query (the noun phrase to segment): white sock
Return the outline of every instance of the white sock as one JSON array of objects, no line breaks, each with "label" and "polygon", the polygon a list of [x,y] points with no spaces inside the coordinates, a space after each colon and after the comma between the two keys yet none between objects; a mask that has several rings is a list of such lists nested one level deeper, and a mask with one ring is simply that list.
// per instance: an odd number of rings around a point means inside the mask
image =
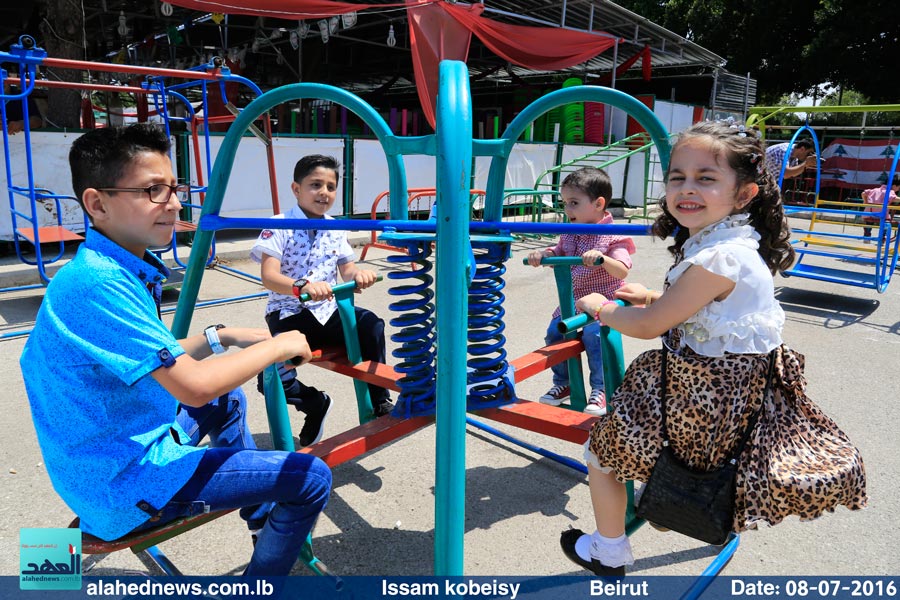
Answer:
[{"label": "white sock", "polygon": [[596,531],[590,536],[583,536],[590,539],[589,553],[591,557],[599,561],[605,566],[613,568],[633,564],[634,560],[632,551],[628,537],[624,534],[614,538],[606,538]]}]

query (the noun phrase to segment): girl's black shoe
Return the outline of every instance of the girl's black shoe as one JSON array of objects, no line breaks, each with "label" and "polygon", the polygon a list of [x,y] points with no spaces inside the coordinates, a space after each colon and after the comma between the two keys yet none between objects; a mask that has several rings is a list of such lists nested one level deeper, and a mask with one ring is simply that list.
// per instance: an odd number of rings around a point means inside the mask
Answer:
[{"label": "girl's black shoe", "polygon": [[593,558],[588,561],[579,556],[576,551],[576,543],[579,538],[586,534],[579,529],[571,529],[561,533],[560,544],[562,549],[567,558],[576,564],[600,577],[624,577],[625,573],[625,567],[607,567],[597,560]]}]

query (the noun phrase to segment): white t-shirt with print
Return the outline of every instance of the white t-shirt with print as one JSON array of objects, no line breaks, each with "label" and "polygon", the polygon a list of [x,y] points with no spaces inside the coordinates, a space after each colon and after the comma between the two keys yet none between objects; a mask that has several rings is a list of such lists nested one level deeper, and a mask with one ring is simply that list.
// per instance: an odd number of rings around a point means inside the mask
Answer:
[{"label": "white t-shirt with print", "polygon": [[[324,281],[334,286],[338,284],[338,266],[355,261],[355,256],[344,231],[337,230],[277,229],[264,229],[251,250],[251,259],[258,263],[262,263],[263,255],[268,255],[281,260],[281,273],[294,280],[302,278],[312,281]],[[281,319],[300,313],[303,308],[308,308],[320,323],[325,324],[337,309],[337,303],[334,299],[301,304],[296,297],[269,291],[266,314],[278,311]],[[274,219],[308,219],[299,206],[294,206],[289,212],[277,215]],[[326,214],[324,219],[333,219]]]}]

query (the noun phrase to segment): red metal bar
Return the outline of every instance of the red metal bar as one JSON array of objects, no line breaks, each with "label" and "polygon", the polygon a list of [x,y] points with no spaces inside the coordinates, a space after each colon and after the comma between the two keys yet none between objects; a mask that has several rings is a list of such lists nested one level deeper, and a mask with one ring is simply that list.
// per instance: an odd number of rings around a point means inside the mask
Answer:
[{"label": "red metal bar", "polygon": [[516,382],[520,382],[548,369],[553,366],[566,360],[578,356],[584,349],[583,343],[578,339],[573,340],[566,340],[534,351],[513,360],[509,363],[514,369]]},{"label": "red metal bar", "polygon": [[[128,93],[142,93],[144,94],[157,93],[157,90],[152,90],[131,86],[122,86],[103,84],[95,84],[49,80],[41,79],[37,79],[33,81],[36,87],[51,88],[63,88],[83,90],[88,89],[100,91],[104,91]],[[21,84],[20,78],[14,77],[10,77],[5,80],[12,84]]]},{"label": "red metal bar", "polygon": [[272,135],[271,119],[267,110],[263,116],[264,130],[269,142],[266,147],[268,162],[268,168],[270,180],[270,186],[272,201],[273,216],[280,213],[279,197],[277,187],[275,167],[274,145]]},{"label": "red metal bar", "polygon": [[376,449],[381,446],[405,436],[434,422],[434,416],[413,417],[408,419],[402,419],[388,415],[373,420],[301,450],[300,452],[316,455],[331,467],[353,459],[361,455]]},{"label": "red metal bar", "polygon": [[205,72],[169,69],[120,64],[104,63],[56,58],[47,58],[40,62],[42,66],[81,70],[120,73],[127,73],[156,76],[215,81],[220,80],[220,69],[215,69]]},{"label": "red metal bar", "polygon": [[587,440],[591,427],[598,417],[565,408],[547,405],[536,402],[521,399],[512,404],[496,408],[474,411],[474,413],[482,417],[558,439],[578,444],[582,444]]}]

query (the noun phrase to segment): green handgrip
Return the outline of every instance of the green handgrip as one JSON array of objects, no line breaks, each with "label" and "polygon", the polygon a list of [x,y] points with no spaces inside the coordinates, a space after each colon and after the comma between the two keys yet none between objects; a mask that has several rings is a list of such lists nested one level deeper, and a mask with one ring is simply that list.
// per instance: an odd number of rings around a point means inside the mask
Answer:
[{"label": "green handgrip", "polygon": [[[354,291],[356,287],[356,281],[350,281],[348,282],[342,283],[332,287],[332,290],[335,296],[343,295],[350,292]],[[299,300],[302,302],[306,302],[310,300],[310,297],[308,293],[304,293],[299,296]],[[376,278],[376,282],[379,282],[383,280],[383,276],[379,274]]]},{"label": "green handgrip", "polygon": [[[583,264],[582,257],[568,256],[551,256],[549,257],[543,257],[540,264],[549,266],[556,265],[579,265]],[[604,257],[602,256],[595,259],[594,266],[598,266],[604,263]],[[529,264],[527,257],[523,259],[523,264]]]}]

